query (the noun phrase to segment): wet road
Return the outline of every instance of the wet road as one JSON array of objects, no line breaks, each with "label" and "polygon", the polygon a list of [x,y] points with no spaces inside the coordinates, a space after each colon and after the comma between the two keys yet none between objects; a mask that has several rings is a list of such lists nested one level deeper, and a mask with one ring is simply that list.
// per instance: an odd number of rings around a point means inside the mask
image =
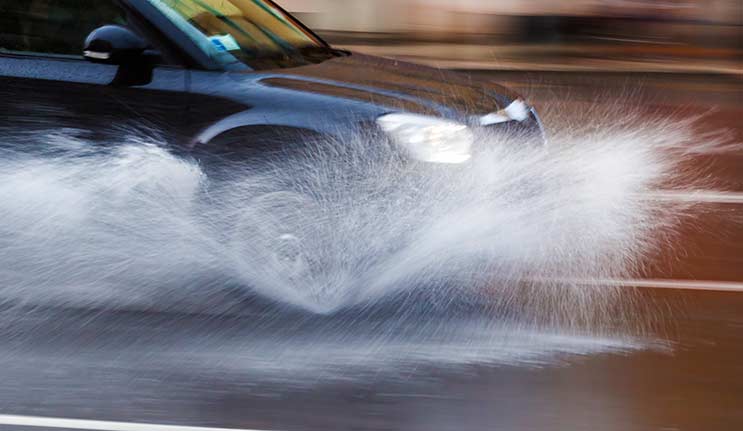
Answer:
[{"label": "wet road", "polygon": [[[595,333],[537,329],[468,316],[447,322],[446,330],[432,325],[410,327],[382,322],[350,328],[347,321],[292,319],[272,320],[262,316],[235,318],[41,309],[0,311],[0,430],[55,429],[156,429],[111,423],[40,421],[39,417],[262,430],[706,430],[726,431],[743,428],[743,292],[736,291],[743,283],[743,153],[697,157],[692,162],[708,166],[722,195],[700,194],[685,198],[707,201],[699,206],[700,217],[683,226],[672,252],[655,256],[644,273],[647,286],[629,295],[625,309],[610,319],[619,329]],[[579,117],[588,109],[619,104],[679,118],[702,113],[709,115],[697,126],[699,133],[729,128],[734,140],[743,142],[741,82],[738,78],[703,76],[539,74],[523,76],[510,73],[490,76],[520,89],[542,109],[546,122],[563,115]],[[672,287],[709,287],[708,291]]]},{"label": "wet road", "polygon": [[3,412],[27,415],[273,430],[368,429],[391,430],[730,430],[742,423],[743,372],[741,334],[743,330],[743,295],[736,293],[662,291],[647,294],[655,312],[634,314],[654,324],[643,336],[605,336],[535,332],[505,328],[490,330],[487,338],[477,339],[473,325],[462,326],[461,343],[399,339],[388,345],[365,346],[374,335],[355,332],[356,338],[334,338],[331,331],[317,332],[303,328],[251,327],[251,322],[168,316],[70,314],[66,313],[31,315],[4,331],[0,361],[3,388],[0,402]]}]

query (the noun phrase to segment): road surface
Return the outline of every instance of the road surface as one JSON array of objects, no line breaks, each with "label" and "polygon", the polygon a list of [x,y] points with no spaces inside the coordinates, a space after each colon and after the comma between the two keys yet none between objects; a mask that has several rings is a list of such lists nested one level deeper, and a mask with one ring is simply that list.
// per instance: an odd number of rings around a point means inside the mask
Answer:
[{"label": "road surface", "polygon": [[[710,166],[720,189],[669,197],[699,201],[702,218],[683,227],[674,253],[654,258],[640,282],[627,306],[611,320],[629,330],[595,332],[546,330],[459,316],[442,327],[400,327],[381,322],[351,325],[344,319],[268,319],[264,316],[234,318],[209,316],[37,308],[0,310],[0,430],[40,430],[77,429],[166,431],[190,427],[268,430],[505,430],[567,430],[571,431],[686,430],[726,431],[743,428],[743,205],[743,152],[697,157],[694,162]],[[547,122],[557,114],[548,107],[560,104],[560,115],[580,117],[588,109],[617,104],[679,118],[701,113],[708,114],[698,132],[729,128],[734,140],[743,142],[741,79],[717,75],[527,74],[489,72],[487,76],[519,89],[544,110]]]}]

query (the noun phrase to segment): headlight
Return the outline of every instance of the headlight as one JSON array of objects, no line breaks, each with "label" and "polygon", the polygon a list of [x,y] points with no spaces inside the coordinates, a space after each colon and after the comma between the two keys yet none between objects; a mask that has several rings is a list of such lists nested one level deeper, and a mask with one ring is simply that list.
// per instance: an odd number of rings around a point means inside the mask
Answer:
[{"label": "headlight", "polygon": [[413,158],[424,162],[457,164],[465,162],[471,158],[471,150],[474,138],[472,131],[465,125],[454,121],[416,114],[402,113],[395,113],[382,116],[377,119],[377,124],[390,136],[394,143],[400,146]]}]

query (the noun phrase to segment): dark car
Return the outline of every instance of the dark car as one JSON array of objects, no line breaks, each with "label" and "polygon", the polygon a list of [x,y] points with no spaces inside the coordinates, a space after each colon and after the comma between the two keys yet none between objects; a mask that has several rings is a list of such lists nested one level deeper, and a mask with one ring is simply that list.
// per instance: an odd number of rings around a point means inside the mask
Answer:
[{"label": "dark car", "polygon": [[309,136],[336,136],[361,128],[377,131],[410,157],[428,162],[461,163],[471,158],[477,129],[516,131],[531,136],[542,136],[538,116],[520,98],[499,86],[441,70],[334,49],[270,0],[0,0],[0,128],[18,130],[61,129],[84,130],[103,140],[130,126],[146,127],[185,149],[267,149],[266,142],[279,135],[284,142]]}]

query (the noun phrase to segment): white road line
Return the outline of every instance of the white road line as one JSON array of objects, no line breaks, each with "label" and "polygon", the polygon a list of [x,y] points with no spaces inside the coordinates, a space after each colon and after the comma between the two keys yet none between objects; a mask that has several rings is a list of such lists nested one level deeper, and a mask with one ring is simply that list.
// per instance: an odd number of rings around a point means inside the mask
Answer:
[{"label": "white road line", "polygon": [[678,191],[669,190],[645,193],[642,196],[654,200],[676,201],[687,202],[712,203],[743,204],[743,193],[739,192],[712,191],[710,190],[700,190]]},{"label": "white road line", "polygon": [[657,280],[649,279],[647,280],[606,280],[595,282],[598,284],[613,285],[623,287],[657,288],[670,289],[693,290],[722,291],[739,292],[743,292],[743,283],[739,282],[712,281],[682,280]]},{"label": "white road line", "polygon": [[43,428],[97,431],[269,431],[267,430],[255,430],[228,428],[194,427],[173,425],[164,425],[137,423],[115,422],[44,417],[5,415],[0,415],[0,425],[7,425]]},{"label": "white road line", "polygon": [[536,279],[535,282],[542,283],[556,283],[577,285],[598,286],[623,287],[653,288],[658,289],[702,290],[713,291],[743,292],[743,282],[719,281],[697,280],[652,279],[609,279],[587,280],[555,279]]}]

